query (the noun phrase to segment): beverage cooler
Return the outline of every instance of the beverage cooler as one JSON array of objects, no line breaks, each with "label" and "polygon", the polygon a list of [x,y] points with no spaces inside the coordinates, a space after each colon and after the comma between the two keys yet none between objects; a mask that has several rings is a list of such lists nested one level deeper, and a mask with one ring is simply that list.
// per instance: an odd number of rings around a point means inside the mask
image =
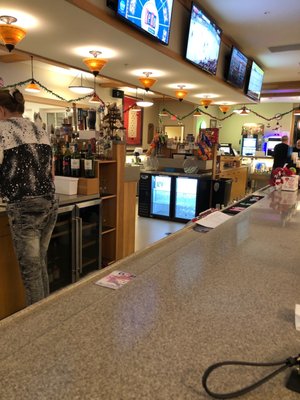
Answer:
[{"label": "beverage cooler", "polygon": [[202,178],[159,174],[141,173],[139,184],[139,196],[138,215],[144,217],[150,217],[185,222],[193,218],[202,211],[206,210],[209,206],[209,197],[210,181]]},{"label": "beverage cooler", "polygon": [[47,254],[48,273],[49,277],[50,293],[78,280],[90,272],[101,268],[101,224],[100,220],[101,210],[101,200],[98,199],[90,201],[59,207],[57,222],[53,231]]}]

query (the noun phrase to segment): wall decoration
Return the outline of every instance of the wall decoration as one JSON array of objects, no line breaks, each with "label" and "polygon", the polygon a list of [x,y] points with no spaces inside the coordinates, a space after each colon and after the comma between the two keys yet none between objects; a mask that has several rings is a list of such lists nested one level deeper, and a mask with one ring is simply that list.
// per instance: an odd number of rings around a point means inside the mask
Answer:
[{"label": "wall decoration", "polygon": [[217,120],[215,119],[210,119],[210,128],[217,128]]},{"label": "wall decoration", "polygon": [[123,100],[124,120],[124,126],[126,130],[126,144],[131,145],[142,145],[142,128],[143,108],[139,111],[134,111],[131,109],[136,102],[137,98],[126,96],[125,95]]}]

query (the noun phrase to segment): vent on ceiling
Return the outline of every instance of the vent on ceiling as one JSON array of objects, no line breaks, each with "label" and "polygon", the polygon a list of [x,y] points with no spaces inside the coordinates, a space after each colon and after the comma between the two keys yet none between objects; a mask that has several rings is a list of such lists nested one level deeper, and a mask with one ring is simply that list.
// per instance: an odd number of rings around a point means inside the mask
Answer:
[{"label": "vent on ceiling", "polygon": [[299,51],[300,49],[300,44],[292,44],[288,45],[278,46],[269,47],[270,52],[274,53],[279,52],[295,51]]}]

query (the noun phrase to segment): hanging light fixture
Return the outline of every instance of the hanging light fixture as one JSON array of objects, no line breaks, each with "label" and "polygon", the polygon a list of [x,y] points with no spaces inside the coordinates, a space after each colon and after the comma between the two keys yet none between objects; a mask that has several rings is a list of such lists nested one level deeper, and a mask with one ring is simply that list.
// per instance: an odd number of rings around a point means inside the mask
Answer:
[{"label": "hanging light fixture", "polygon": [[154,104],[153,101],[149,100],[148,101],[142,100],[141,101],[137,101],[136,104],[137,106],[145,108],[145,107],[149,107],[153,105]]},{"label": "hanging light fixture", "polygon": [[186,85],[177,85],[179,89],[178,90],[177,89],[175,93],[176,97],[180,100],[178,101],[182,101],[185,96],[186,96],[188,92],[182,88],[186,87],[184,86]]},{"label": "hanging light fixture", "polygon": [[93,57],[85,58],[84,57],[83,61],[87,66],[93,74],[95,76],[97,76],[102,68],[106,65],[107,61],[106,59],[98,58],[97,59],[98,55],[102,54],[102,52],[94,50],[88,52],[93,55]]},{"label": "hanging light fixture", "polygon": [[74,78],[69,86],[69,89],[73,92],[80,94],[88,94],[93,93],[94,89],[92,87],[88,86],[84,86],[83,83],[83,78],[81,73],[80,85],[72,85],[72,83],[77,77]]},{"label": "hanging light fixture", "polygon": [[201,100],[200,103],[200,104],[206,108],[208,108],[208,107],[212,102],[213,100],[209,98],[205,98]]},{"label": "hanging light fixture", "polygon": [[247,116],[250,112],[250,110],[245,106],[243,106],[243,107],[237,110],[234,110],[234,112],[242,116]]},{"label": "hanging light fixture", "polygon": [[202,115],[198,108],[197,108],[194,113],[193,115],[194,117],[198,117],[202,116]]},{"label": "hanging light fixture", "polygon": [[17,21],[18,20],[14,17],[10,16],[0,16],[0,21],[4,22],[6,24],[0,24],[0,39],[9,51],[10,52],[14,49],[17,44],[26,36],[26,30],[18,26],[11,24]]},{"label": "hanging light fixture", "polygon": [[36,83],[36,82],[33,76],[33,56],[31,56],[31,82],[26,86],[25,91],[32,93],[36,93],[40,92],[41,89],[39,87]]},{"label": "hanging light fixture", "polygon": [[163,94],[163,102],[162,109],[159,113],[159,115],[158,113],[159,117],[169,117],[169,113],[165,110],[165,97]]},{"label": "hanging light fixture", "polygon": [[151,72],[144,72],[142,73],[146,76],[142,77],[140,77],[139,80],[144,87],[145,90],[148,91],[149,91],[150,87],[154,85],[157,80],[153,78],[152,78],[149,76],[153,73]]},{"label": "hanging light fixture", "polygon": [[92,96],[89,100],[89,103],[94,103],[98,104],[100,103],[101,105],[105,105],[102,99],[97,95],[96,90],[96,76],[94,76],[94,91]]},{"label": "hanging light fixture", "polygon": [[220,105],[219,108],[222,113],[223,111],[223,114],[227,114],[226,113],[230,108],[230,106],[226,105]]}]

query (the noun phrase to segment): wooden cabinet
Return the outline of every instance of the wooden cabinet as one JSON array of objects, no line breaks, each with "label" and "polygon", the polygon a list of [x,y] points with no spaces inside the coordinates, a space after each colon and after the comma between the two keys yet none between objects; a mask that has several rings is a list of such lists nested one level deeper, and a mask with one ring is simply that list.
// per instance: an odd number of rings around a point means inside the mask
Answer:
[{"label": "wooden cabinet", "polygon": [[248,172],[247,167],[239,167],[235,168],[225,169],[220,172],[220,178],[225,178],[232,179],[232,184],[230,197],[230,201],[236,200],[241,198],[245,196],[247,183],[247,178]]},{"label": "wooden cabinet", "polygon": [[25,307],[25,294],[18,263],[14,252],[8,220],[6,213],[2,213],[0,216],[0,319],[2,319]]}]

